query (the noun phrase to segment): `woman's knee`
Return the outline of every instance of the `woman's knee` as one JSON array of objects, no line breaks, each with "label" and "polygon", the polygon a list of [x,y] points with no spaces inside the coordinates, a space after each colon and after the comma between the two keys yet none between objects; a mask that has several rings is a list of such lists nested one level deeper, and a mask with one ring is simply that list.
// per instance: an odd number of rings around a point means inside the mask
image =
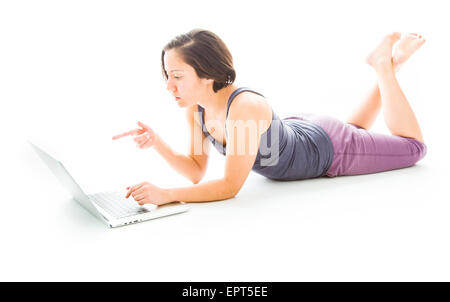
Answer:
[{"label": "woman's knee", "polygon": [[417,162],[424,158],[427,153],[427,148],[426,144],[419,141],[415,139],[411,139],[414,144],[416,152],[415,151],[416,158],[416,162]]}]

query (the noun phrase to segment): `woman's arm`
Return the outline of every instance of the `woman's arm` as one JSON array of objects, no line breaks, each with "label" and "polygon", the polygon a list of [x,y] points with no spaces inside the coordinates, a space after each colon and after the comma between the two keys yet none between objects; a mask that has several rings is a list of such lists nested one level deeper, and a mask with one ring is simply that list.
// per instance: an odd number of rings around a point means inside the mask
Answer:
[{"label": "woman's arm", "polygon": [[169,164],[173,168],[178,172],[189,179],[195,184],[201,180],[205,173],[208,159],[209,145],[206,138],[198,124],[194,122],[194,118],[196,109],[192,106],[191,108],[188,108],[186,112],[191,136],[190,143],[190,150],[188,155],[183,155],[172,150],[152,128],[140,122],[137,123],[141,128],[131,130],[112,137],[113,140],[128,136],[133,136],[135,141],[141,149],[149,148],[153,146],[156,150]]},{"label": "woman's arm", "polygon": [[182,188],[168,189],[162,189],[148,182],[144,182],[127,188],[128,191],[125,197],[127,198],[131,195],[138,204],[142,205],[148,203],[159,205],[163,205],[169,203],[177,201],[190,202],[201,202],[221,200],[233,197],[236,193],[232,190],[233,186],[228,183],[227,184],[225,179],[221,179],[217,180],[209,181],[202,184]]},{"label": "woman's arm", "polygon": [[194,122],[194,115],[196,112],[194,106],[186,109],[186,116],[189,127],[190,137],[190,146],[188,155],[181,154],[172,150],[173,149],[160,138],[158,138],[154,145],[155,150],[167,161],[172,168],[196,184],[202,179],[206,171],[208,159],[209,147],[210,144],[205,140],[207,140],[198,124]]},{"label": "woman's arm", "polygon": [[238,193],[233,188],[232,184],[227,183],[225,179],[218,179],[205,182],[197,185],[181,188],[176,188],[166,189],[168,196],[168,201],[171,202],[177,201],[188,202],[201,202],[216,201],[228,199],[233,197]]},{"label": "woman's arm", "polygon": [[272,114],[270,106],[259,103],[250,99],[238,98],[239,94],[235,99],[230,108],[229,115],[227,122],[227,135],[226,160],[224,177],[220,179],[210,181],[192,186],[180,188],[162,189],[150,183],[146,182],[128,188],[127,198],[131,195],[140,204],[151,203],[160,205],[177,201],[186,202],[202,202],[222,200],[232,198],[239,192],[250,172],[256,158],[259,147],[261,134],[265,132],[270,125]]},{"label": "woman's arm", "polygon": [[259,147],[261,134],[265,132],[270,125],[272,117],[271,107],[262,105],[258,102],[244,98],[237,97],[231,105],[227,122],[227,137],[226,156],[225,173],[223,178],[206,182],[198,185],[181,188],[166,189],[170,201],[199,202],[222,200],[234,197],[239,192],[250,172],[255,161]]}]

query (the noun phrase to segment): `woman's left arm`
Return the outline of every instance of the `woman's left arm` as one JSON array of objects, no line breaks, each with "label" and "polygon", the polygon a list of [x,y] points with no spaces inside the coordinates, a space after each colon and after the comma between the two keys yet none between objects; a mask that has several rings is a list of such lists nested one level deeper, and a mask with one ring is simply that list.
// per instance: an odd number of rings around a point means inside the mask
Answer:
[{"label": "woman's left arm", "polygon": [[176,201],[187,202],[202,202],[222,200],[228,199],[234,197],[240,190],[248,176],[254,164],[259,148],[261,134],[265,132],[270,125],[271,117],[271,109],[267,106],[261,106],[261,103],[249,99],[236,97],[230,108],[227,122],[227,133],[226,156],[225,170],[224,177],[217,180],[213,180],[191,186],[179,188],[161,189],[147,182],[131,187],[127,194],[128,198],[131,194],[139,204],[151,203],[160,205]]}]

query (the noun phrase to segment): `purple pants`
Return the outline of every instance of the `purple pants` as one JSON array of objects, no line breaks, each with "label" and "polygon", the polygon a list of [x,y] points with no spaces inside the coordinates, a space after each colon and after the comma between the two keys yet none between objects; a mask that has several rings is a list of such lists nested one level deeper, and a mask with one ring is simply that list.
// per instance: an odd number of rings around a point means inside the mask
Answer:
[{"label": "purple pants", "polygon": [[388,135],[370,132],[358,126],[348,123],[343,122],[335,118],[326,115],[310,114],[301,114],[288,118],[295,118],[308,121],[320,126],[329,136],[332,142],[334,149],[334,157],[331,165],[325,176],[334,177],[344,175],[357,175],[374,173],[408,167],[413,165],[425,156],[427,152],[427,148],[425,144],[415,139],[392,135]]}]

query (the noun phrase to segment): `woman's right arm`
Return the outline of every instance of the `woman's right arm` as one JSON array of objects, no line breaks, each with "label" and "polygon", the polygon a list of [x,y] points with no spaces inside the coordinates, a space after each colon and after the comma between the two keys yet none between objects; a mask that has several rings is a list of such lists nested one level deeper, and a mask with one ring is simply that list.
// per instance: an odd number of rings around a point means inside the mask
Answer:
[{"label": "woman's right arm", "polygon": [[188,155],[181,154],[172,150],[170,146],[165,143],[159,136],[154,145],[156,151],[178,172],[196,184],[202,179],[206,171],[210,144],[206,142],[207,138],[203,133],[199,124],[194,121],[194,117],[197,113],[196,106],[192,106],[186,109],[186,116],[189,127],[190,137],[190,145]]},{"label": "woman's right arm", "polygon": [[209,151],[209,143],[206,142],[207,139],[203,133],[199,124],[194,121],[194,115],[197,114],[196,105],[186,109],[186,115],[190,132],[190,147],[188,155],[181,154],[175,151],[168,145],[148,126],[140,122],[137,124],[143,129],[136,129],[114,136],[113,140],[126,136],[134,136],[134,140],[138,145],[138,147],[143,149],[154,146],[155,149],[169,164],[173,168],[178,172],[196,184],[202,179],[206,171]]}]

